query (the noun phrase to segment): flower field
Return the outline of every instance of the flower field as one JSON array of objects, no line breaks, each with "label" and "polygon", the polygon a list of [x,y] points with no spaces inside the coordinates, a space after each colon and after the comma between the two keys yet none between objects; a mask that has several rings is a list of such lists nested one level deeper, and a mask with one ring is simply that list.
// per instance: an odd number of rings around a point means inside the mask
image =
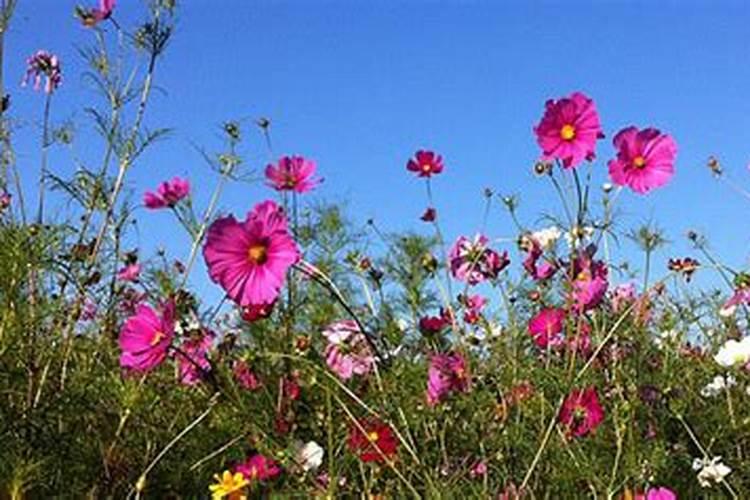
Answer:
[{"label": "flower field", "polygon": [[[415,197],[425,196],[421,214],[407,214],[409,231],[390,231],[387,221],[360,221],[341,204],[326,200],[327,166],[306,155],[275,152],[270,117],[229,118],[217,128],[222,147],[215,151],[196,146],[195,154],[211,169],[212,186],[163,168],[153,172],[153,186],[130,193],[133,172],[144,168],[143,153],[172,134],[151,121],[152,101],[167,68],[180,10],[191,8],[187,1],[100,2],[76,8],[74,20],[91,41],[77,51],[88,68],[84,78],[67,73],[65,61],[46,47],[29,55],[0,50],[4,59],[28,57],[22,87],[4,84],[0,125],[0,498],[352,498],[641,499],[748,498],[750,487],[750,274],[727,264],[700,233],[686,234],[692,251],[657,266],[653,253],[671,244],[654,222],[630,230],[619,224],[620,207],[658,196],[685,164],[704,163],[706,176],[727,179],[719,158],[684,158],[669,123],[605,123],[599,111],[608,105],[587,92],[568,89],[538,104],[538,116],[527,132],[539,149],[527,164],[549,195],[521,213],[519,197],[485,189],[483,224],[466,223],[460,234],[446,232],[436,192],[449,192],[460,175],[446,153],[416,144],[411,155],[389,169],[394,183],[412,183]],[[80,85],[93,88],[97,97],[74,118],[92,124],[102,147],[93,163],[78,162],[63,152],[75,141],[74,126],[55,117],[58,95]],[[179,253],[138,244],[150,237],[137,231],[139,221],[160,216],[190,241]],[[246,182],[262,187],[263,196],[238,205],[223,202],[225,188]],[[31,134],[41,161],[32,167],[14,152],[20,134]],[[15,0],[2,0],[0,41],[14,21]],[[513,223],[513,234],[496,235],[486,228],[489,217],[502,217]],[[622,264],[618,243],[628,239],[641,249],[633,262]],[[251,136],[265,144],[264,160],[240,153]],[[17,117],[14,100],[33,100],[40,116]],[[137,8],[142,21],[126,26],[119,13]],[[705,273],[716,287],[696,286],[694,278]],[[16,127],[23,120],[39,122],[39,129]]]}]

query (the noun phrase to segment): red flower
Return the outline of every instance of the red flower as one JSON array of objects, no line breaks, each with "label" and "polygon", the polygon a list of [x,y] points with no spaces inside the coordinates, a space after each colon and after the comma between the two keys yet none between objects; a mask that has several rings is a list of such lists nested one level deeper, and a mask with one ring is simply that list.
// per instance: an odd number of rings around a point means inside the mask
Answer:
[{"label": "red flower", "polygon": [[444,167],[442,157],[432,151],[418,150],[413,158],[407,162],[407,168],[409,171],[416,172],[419,177],[431,177],[432,175],[441,173]]},{"label": "red flower", "polygon": [[255,304],[250,304],[241,308],[241,316],[244,321],[253,322],[268,318],[274,310],[275,300],[269,303]]},{"label": "red flower", "polygon": [[433,222],[437,219],[437,214],[436,209],[432,207],[428,207],[420,218],[422,221],[427,222]]},{"label": "red flower", "polygon": [[559,420],[566,428],[568,434],[577,437],[582,437],[587,435],[598,427],[604,419],[604,411],[600,404],[595,386],[591,386],[583,390],[577,389],[573,390],[566,398],[560,411]]},{"label": "red flower", "polygon": [[348,445],[351,450],[358,455],[363,462],[382,462],[396,454],[398,442],[390,426],[376,419],[359,421],[359,426],[356,425],[351,428],[348,439]]}]

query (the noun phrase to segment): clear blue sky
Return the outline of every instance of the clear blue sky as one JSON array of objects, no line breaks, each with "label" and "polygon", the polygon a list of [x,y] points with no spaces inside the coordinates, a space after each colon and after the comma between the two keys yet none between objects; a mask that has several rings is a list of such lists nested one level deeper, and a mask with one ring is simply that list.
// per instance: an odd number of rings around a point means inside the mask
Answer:
[{"label": "clear blue sky", "polygon": [[[448,238],[475,231],[482,217],[482,188],[522,195],[521,219],[530,224],[544,210],[557,207],[550,185],[533,177],[530,168],[539,153],[531,129],[541,116],[544,100],[581,89],[595,99],[608,138],[598,146],[597,185],[606,180],[606,160],[612,153],[611,138],[620,127],[653,125],[673,135],[679,144],[677,175],[668,187],[645,197],[623,192],[620,202],[626,228],[653,217],[676,243],[656,259],[658,269],[670,255],[688,253],[683,234],[690,227],[705,233],[728,262],[738,267],[748,263],[750,231],[743,222],[750,203],[711,178],[704,166],[707,156],[715,153],[737,180],[750,188],[750,98],[750,3],[741,1],[543,2],[420,2],[181,0],[176,34],[155,80],[166,92],[156,94],[147,116],[147,125],[174,127],[174,138],[155,147],[137,166],[128,182],[135,196],[174,174],[187,175],[199,189],[197,205],[203,206],[215,180],[191,145],[192,141],[215,150],[219,145],[218,125],[228,118],[271,117],[275,153],[300,153],[315,159],[326,181],[313,197],[348,200],[353,216],[361,222],[372,216],[386,229],[426,228],[417,220],[424,207],[424,186],[404,170],[405,161],[416,149],[427,146],[445,155],[446,170],[433,184]],[[39,47],[60,54],[66,79],[55,100],[54,119],[85,118],[79,108],[93,95],[80,76],[82,65],[76,50],[92,36],[71,17],[75,3],[67,0],[21,0],[6,46],[6,82],[12,93],[15,116],[41,116],[42,96],[13,86],[22,78],[24,58]],[[143,213],[139,242],[147,247],[164,242],[176,258],[187,251],[166,213]],[[271,192],[261,186],[232,186],[221,207],[241,214]],[[26,136],[36,133],[36,124],[28,123],[19,131],[18,154],[24,171],[37,171],[38,151]],[[501,209],[492,211],[488,233],[493,237],[512,236],[512,224]],[[90,126],[80,126],[77,154],[92,162],[100,156],[101,146],[86,139]],[[126,24],[140,16],[143,7],[137,0],[120,0],[115,16]],[[268,159],[258,139],[243,144],[249,165],[260,169]],[[73,168],[67,153],[55,149],[50,167],[61,174]],[[203,269],[196,270],[196,283],[203,284]]]}]

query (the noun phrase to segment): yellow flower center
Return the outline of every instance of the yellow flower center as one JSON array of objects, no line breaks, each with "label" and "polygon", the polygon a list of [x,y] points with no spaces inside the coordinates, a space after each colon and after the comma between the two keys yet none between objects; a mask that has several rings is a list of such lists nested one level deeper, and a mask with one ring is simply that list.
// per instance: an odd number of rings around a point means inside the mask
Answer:
[{"label": "yellow flower center", "polygon": [[635,157],[632,162],[635,167],[638,168],[642,168],[645,166],[646,162],[644,157],[639,155],[640,156]]},{"label": "yellow flower center", "polygon": [[248,250],[248,260],[252,263],[257,265],[265,263],[267,261],[268,255],[267,246],[263,244],[257,243],[250,246]]},{"label": "yellow flower center", "polygon": [[161,331],[155,331],[152,339],[150,343],[151,347],[156,345],[167,336]]},{"label": "yellow flower center", "polygon": [[367,434],[367,437],[370,442],[374,442],[378,441],[379,437],[379,436],[377,432],[374,431]]},{"label": "yellow flower center", "polygon": [[574,139],[576,135],[576,130],[574,126],[570,124],[566,124],[561,128],[560,132],[560,136],[563,140],[570,141]]}]

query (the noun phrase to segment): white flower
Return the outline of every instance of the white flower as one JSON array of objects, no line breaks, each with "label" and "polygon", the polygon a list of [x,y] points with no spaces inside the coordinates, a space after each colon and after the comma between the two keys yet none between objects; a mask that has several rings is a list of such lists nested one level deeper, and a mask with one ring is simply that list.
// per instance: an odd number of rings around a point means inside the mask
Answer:
[{"label": "white flower", "polygon": [[542,229],[531,234],[531,236],[544,250],[548,250],[553,247],[556,242],[562,235],[561,230],[556,226],[551,226],[547,228]]},{"label": "white flower", "polygon": [[671,329],[660,332],[654,339],[654,342],[658,349],[662,349],[666,345],[675,341],[680,337],[680,332],[675,329]]},{"label": "white flower", "polygon": [[733,304],[731,305],[725,305],[720,308],[718,312],[719,316],[726,318],[733,316],[737,308],[737,304]]},{"label": "white flower", "polygon": [[613,184],[609,183],[610,182],[605,182],[602,186],[602,190],[606,193],[608,193],[612,191],[614,187]]},{"label": "white flower", "polygon": [[722,391],[736,385],[736,380],[733,376],[729,375],[725,378],[721,375],[717,375],[714,379],[701,390],[701,395],[704,397],[714,397],[718,395]]},{"label": "white flower", "polygon": [[714,357],[716,362],[725,367],[731,367],[746,364],[750,359],[750,337],[746,337],[739,341],[733,339],[727,340]]},{"label": "white flower", "polygon": [[595,231],[594,227],[588,226],[580,227],[576,226],[569,231],[564,234],[565,239],[569,247],[578,247],[578,244],[584,242],[592,237]]},{"label": "white flower", "polygon": [[698,458],[694,459],[692,466],[694,470],[698,471],[697,478],[701,486],[705,488],[711,486],[713,480],[713,483],[717,484],[723,481],[726,476],[730,473],[732,469],[721,462],[721,457],[717,456],[710,460],[707,458],[702,459]]},{"label": "white flower", "polygon": [[323,460],[324,452],[322,447],[314,441],[309,441],[309,442],[298,447],[295,454],[295,462],[306,472],[313,470],[315,470],[321,466]]}]

